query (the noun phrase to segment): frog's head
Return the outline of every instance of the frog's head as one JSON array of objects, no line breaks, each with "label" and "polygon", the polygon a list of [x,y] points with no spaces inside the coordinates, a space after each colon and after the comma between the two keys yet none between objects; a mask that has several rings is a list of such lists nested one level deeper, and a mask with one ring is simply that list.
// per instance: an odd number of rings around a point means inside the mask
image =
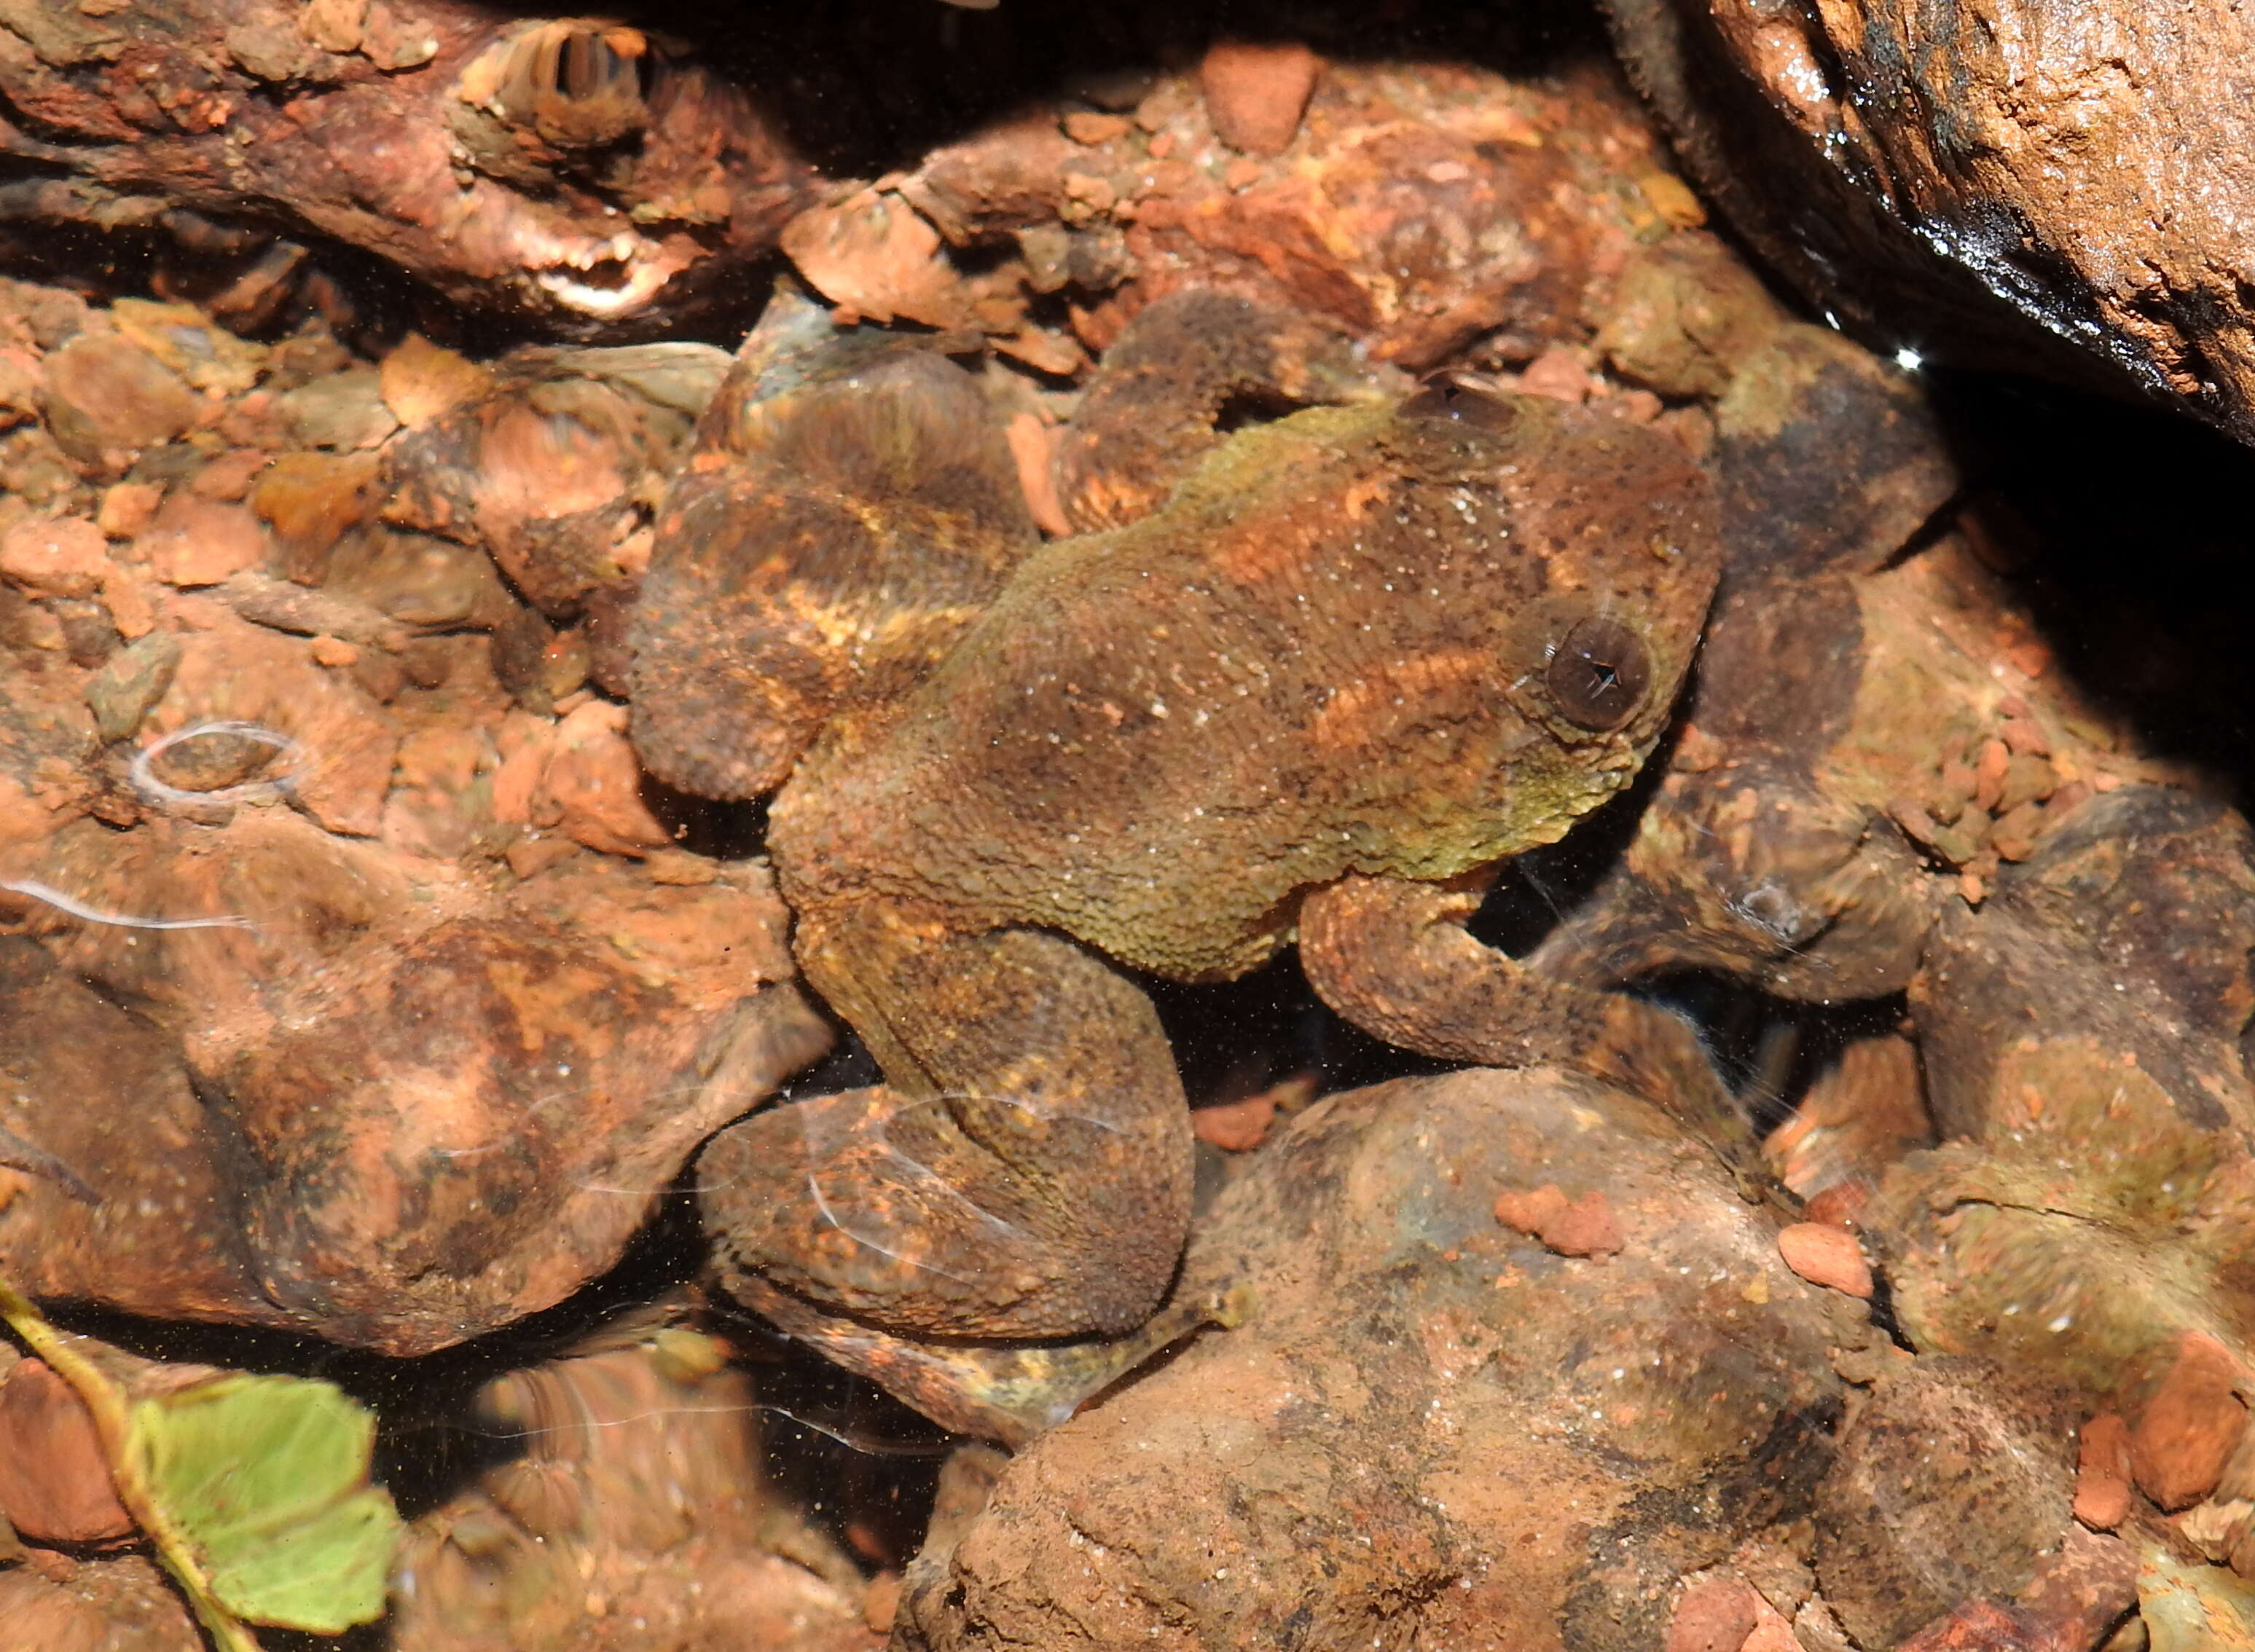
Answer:
[{"label": "frog's head", "polygon": [[1640,759],[1661,730],[1695,650],[1722,560],[1716,505],[1708,477],[1677,443],[1658,430],[1557,400],[1514,394],[1473,374],[1437,374],[1395,407],[1383,439],[1398,467],[1454,543],[1451,553],[1493,560],[1484,628],[1512,668],[1509,694],[1524,716],[1588,758],[1602,750]]}]

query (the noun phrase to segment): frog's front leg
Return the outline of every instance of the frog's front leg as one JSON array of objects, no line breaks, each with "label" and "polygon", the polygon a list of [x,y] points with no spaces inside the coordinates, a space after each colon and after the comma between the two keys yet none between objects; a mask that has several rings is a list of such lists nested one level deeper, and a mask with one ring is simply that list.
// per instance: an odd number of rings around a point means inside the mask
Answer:
[{"label": "frog's front leg", "polygon": [[1192,1158],[1187,1111],[1170,1048],[1147,997],[1104,962],[1062,937],[1019,928],[957,936],[872,900],[804,922],[797,946],[806,976],[865,1039],[888,1083],[778,1107],[729,1130],[707,1151],[700,1174],[703,1200],[732,1264],[794,1296],[884,1332],[995,1340],[1120,1334],[1142,1323],[1166,1292],[1188,1230]]},{"label": "frog's front leg", "polygon": [[1539,975],[1474,938],[1465,928],[1493,878],[1484,873],[1441,884],[1384,876],[1351,876],[1307,895],[1299,914],[1298,942],[1303,969],[1319,996],[1339,1014],[1389,1043],[1444,1059],[1504,1068],[1555,1062],[1589,1072],[1641,1095],[1671,1113],[1741,1172],[1758,1162],[1752,1130],[1688,1024],[1657,1006],[1624,995],[1596,991]]}]

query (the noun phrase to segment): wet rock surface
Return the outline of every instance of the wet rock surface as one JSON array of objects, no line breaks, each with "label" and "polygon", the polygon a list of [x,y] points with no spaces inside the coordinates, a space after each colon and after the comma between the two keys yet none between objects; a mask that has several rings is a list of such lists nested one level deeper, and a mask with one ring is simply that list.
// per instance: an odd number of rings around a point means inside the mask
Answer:
[{"label": "wet rock surface", "polygon": [[1985,366],[2051,372],[2167,398],[2247,440],[2255,436],[2255,359],[2249,356],[2248,254],[2238,220],[2254,189],[2244,100],[2216,94],[2249,50],[2244,16],[2228,4],[2202,4],[2162,14],[2132,4],[2081,7],[2066,26],[2044,7],[1994,0],[1929,7],[1609,0],[1605,8],[1629,72],[1668,122],[1688,168],[1776,270],[1872,343]]}]

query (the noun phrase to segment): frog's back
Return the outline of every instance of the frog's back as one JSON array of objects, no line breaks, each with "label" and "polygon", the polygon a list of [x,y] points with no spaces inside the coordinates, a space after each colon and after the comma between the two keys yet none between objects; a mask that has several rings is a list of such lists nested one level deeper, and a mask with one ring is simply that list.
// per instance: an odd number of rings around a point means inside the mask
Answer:
[{"label": "frog's back", "polygon": [[1239,436],[1205,463],[1163,511],[1128,528],[1051,545],[1031,558],[930,680],[883,718],[839,730],[777,802],[772,836],[780,870],[801,909],[869,894],[927,906],[952,928],[1029,923],[1063,930],[1130,964],[1180,977],[1233,974],[1261,961],[1286,933],[1296,892],[1354,870],[1439,878],[1553,838],[1627,781],[1657,736],[1693,649],[1720,558],[1705,479],[1665,437],[1556,403],[1429,390],[1399,406],[1314,410]]}]

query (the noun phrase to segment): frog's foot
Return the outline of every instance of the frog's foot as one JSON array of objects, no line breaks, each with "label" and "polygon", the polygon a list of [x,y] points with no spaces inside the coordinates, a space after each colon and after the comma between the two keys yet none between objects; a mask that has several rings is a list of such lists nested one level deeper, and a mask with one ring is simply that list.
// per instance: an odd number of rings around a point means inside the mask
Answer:
[{"label": "frog's foot", "polygon": [[810,975],[859,1028],[897,1083],[811,1099],[760,1113],[715,1138],[700,1167],[706,1218],[735,1264],[810,1302],[894,1334],[1001,1339],[1117,1335],[1136,1327],[1160,1302],[1174,1273],[1189,1223],[1191,1157],[1187,1114],[1168,1042],[1142,993],[1099,959],[1060,937],[1024,930],[959,938],[895,924],[880,908],[845,925],[810,922],[801,936]]},{"label": "frog's foot", "polygon": [[754,1276],[739,1275],[728,1279],[729,1292],[793,1339],[811,1347],[837,1364],[864,1376],[943,1427],[1017,1447],[1071,1416],[1086,1403],[1158,1354],[1206,1326],[1232,1328],[1250,1318],[1254,1306],[1250,1286],[1175,1298],[1132,1334],[1119,1338],[1036,1344],[915,1342],[822,1311]]},{"label": "frog's foot", "polygon": [[1653,1101],[1697,1134],[1746,1181],[1760,1162],[1750,1121],[1737,1104],[1689,1025],[1657,1006],[1622,995],[1595,991],[1538,975],[1473,938],[1465,928],[1483,892],[1477,881],[1431,884],[1387,877],[1352,877],[1308,895],[1299,916],[1299,949],[1303,970],[1319,996],[1338,1013],[1387,1042],[1440,1058],[1507,1068],[1555,1062],[1594,1074]]}]

